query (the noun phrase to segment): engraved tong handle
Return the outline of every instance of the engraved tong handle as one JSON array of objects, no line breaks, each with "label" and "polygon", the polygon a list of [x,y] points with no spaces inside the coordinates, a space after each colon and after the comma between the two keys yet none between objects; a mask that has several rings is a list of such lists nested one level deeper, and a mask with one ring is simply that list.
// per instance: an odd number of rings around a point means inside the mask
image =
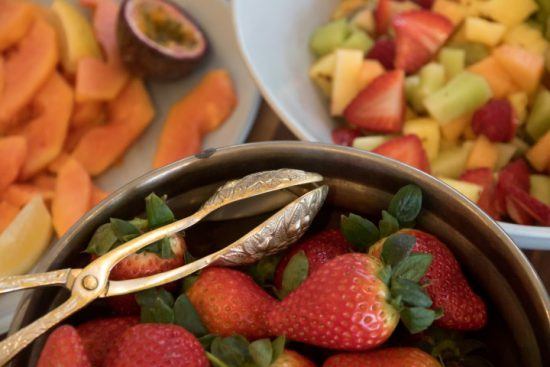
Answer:
[{"label": "engraved tong handle", "polygon": [[0,277],[0,294],[2,294],[20,290],[45,286],[65,286],[69,287],[68,283],[72,275],[76,274],[78,270],[67,269],[58,270],[44,273],[8,276]]}]

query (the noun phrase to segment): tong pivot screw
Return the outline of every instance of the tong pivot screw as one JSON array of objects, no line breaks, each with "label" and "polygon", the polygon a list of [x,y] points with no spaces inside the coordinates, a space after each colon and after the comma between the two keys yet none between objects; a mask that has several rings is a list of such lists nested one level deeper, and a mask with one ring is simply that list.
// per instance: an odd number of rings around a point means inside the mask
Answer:
[{"label": "tong pivot screw", "polygon": [[83,287],[88,290],[93,290],[97,288],[98,284],[98,280],[92,275],[88,275],[83,278],[82,283]]}]

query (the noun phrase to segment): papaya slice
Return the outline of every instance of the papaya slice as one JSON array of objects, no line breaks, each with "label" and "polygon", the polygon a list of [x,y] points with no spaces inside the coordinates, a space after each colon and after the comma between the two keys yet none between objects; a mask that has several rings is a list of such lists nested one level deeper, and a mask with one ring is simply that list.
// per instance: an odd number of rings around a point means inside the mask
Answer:
[{"label": "papaya slice", "polygon": [[121,63],[107,63],[95,58],[90,57],[86,57],[81,59],[78,63],[76,78],[76,102],[83,102],[111,101],[117,96],[128,81],[129,75]]},{"label": "papaya slice", "polygon": [[41,173],[33,178],[32,183],[32,185],[41,189],[45,191],[49,191],[53,192],[55,188],[55,184],[56,180],[55,176],[50,175],[46,173]]},{"label": "papaya slice", "polygon": [[120,61],[120,56],[118,48],[117,33],[117,26],[119,10],[119,5],[112,0],[83,0],[81,4],[94,10],[93,17],[93,26],[95,34],[107,58],[110,63]]},{"label": "papaya slice", "polygon": [[30,184],[17,184],[19,183],[10,185],[6,188],[0,197],[0,199],[20,208],[27,204],[29,202],[36,196],[41,196],[44,201],[48,202],[52,200],[54,194],[53,190],[41,188],[37,186]]},{"label": "papaya slice", "polygon": [[89,101],[91,102],[75,103],[72,117],[71,118],[71,127],[77,128],[85,126],[91,126],[104,121],[105,119],[105,107],[103,103],[95,101]]},{"label": "papaya slice", "polygon": [[148,93],[142,81],[136,78],[131,80],[125,87],[116,99],[108,104],[107,123],[92,128],[81,138],[72,154],[93,177],[103,172],[117,161],[152,121],[155,111]]},{"label": "papaya slice", "polygon": [[58,73],[54,73],[40,90],[33,102],[40,113],[25,126],[23,134],[27,138],[28,144],[28,153],[21,174],[22,179],[27,179],[44,168],[60,154],[68,130],[69,122],[73,106],[73,93],[71,88],[63,78]]},{"label": "papaya slice", "polygon": [[25,138],[21,136],[10,136],[8,137],[0,138],[0,192],[13,183],[17,178],[24,163],[27,152],[27,142]]},{"label": "papaya slice", "polygon": [[0,3],[0,51],[2,51],[17,43],[27,32],[33,20],[33,8],[29,3],[19,0],[2,0]]},{"label": "papaya slice", "polygon": [[215,70],[208,73],[195,88],[172,107],[169,113],[160,138],[153,164],[155,168],[160,167],[192,154],[197,153],[200,149],[203,135],[216,129],[232,112],[237,103],[237,96],[231,80],[227,72],[223,70]]},{"label": "papaya slice", "polygon": [[1,96],[3,91],[4,85],[5,76],[4,69],[4,59],[0,54],[0,94]]},{"label": "papaya slice", "polygon": [[92,188],[92,183],[89,175],[79,162],[74,159],[69,159],[60,170],[57,177],[55,190],[52,205],[52,216],[54,228],[58,236],[62,236],[79,218],[87,212],[90,207]]},{"label": "papaya slice", "polygon": [[17,215],[20,209],[19,207],[12,204],[6,201],[0,201],[0,233],[4,232],[4,229],[8,227]]},{"label": "papaya slice", "polygon": [[49,172],[56,174],[59,172],[59,171],[63,166],[71,157],[67,152],[63,151],[52,161],[50,163],[47,168]]},{"label": "papaya slice", "polygon": [[48,79],[55,69],[58,59],[58,51],[55,31],[47,22],[38,18],[31,26],[28,34],[18,43],[18,47],[5,59],[4,70],[5,78],[3,91],[0,97],[0,131],[4,131],[10,124],[16,113],[29,103],[35,94]]},{"label": "papaya slice", "polygon": [[92,187],[90,206],[90,207],[94,207],[97,205],[109,195],[109,193],[94,185]]}]

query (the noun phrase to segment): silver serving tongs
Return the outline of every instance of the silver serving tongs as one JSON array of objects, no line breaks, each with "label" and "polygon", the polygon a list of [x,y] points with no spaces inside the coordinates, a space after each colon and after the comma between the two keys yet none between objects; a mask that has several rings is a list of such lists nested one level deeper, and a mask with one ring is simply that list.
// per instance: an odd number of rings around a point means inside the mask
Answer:
[{"label": "silver serving tongs", "polygon": [[98,258],[82,269],[64,269],[45,273],[16,276],[0,277],[0,294],[30,288],[55,285],[67,287],[71,292],[71,296],[62,304],[37,320],[0,342],[0,367],[12,359],[16,354],[42,334],[95,299],[137,292],[141,290],[165,284],[184,277],[212,264],[221,265],[237,265],[253,263],[263,257],[280,251],[301,237],[308,228],[325,200],[328,190],[328,186],[319,186],[292,201],[237,241],[214,253],[173,270],[142,278],[120,281],[109,281],[109,275],[114,266],[126,257],[153,243],[190,227],[225,206],[264,194],[297,186],[319,182],[324,179],[319,174],[290,169],[283,169],[274,171],[266,171],[252,174],[238,180],[228,182],[217,190],[202,206],[197,212],[192,215],[146,233],[129,241]]}]

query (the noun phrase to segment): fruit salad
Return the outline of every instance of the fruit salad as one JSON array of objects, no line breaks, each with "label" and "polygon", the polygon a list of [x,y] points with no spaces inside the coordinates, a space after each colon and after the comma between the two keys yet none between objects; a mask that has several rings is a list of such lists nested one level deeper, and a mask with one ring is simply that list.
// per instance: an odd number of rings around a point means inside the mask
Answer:
[{"label": "fruit salad", "polygon": [[[308,235],[281,253],[264,258],[254,264],[242,268],[209,267],[184,279],[182,284],[173,283],[134,294],[107,298],[108,315],[104,306],[96,308],[95,317],[79,324],[65,324],[51,332],[40,354],[38,367],[60,366],[149,367],[187,366],[246,367],[288,367],[419,366],[436,367],[462,365],[490,366],[491,353],[478,349],[484,345],[472,340],[473,333],[484,329],[490,321],[485,300],[472,287],[450,249],[435,236],[413,227],[422,209],[422,192],[416,185],[406,185],[394,195],[377,225],[368,219],[353,213],[342,214],[339,228],[326,228]],[[176,218],[163,198],[151,193],[145,200],[145,216],[126,220],[113,218],[96,230],[86,250],[92,259],[153,228],[173,222]],[[166,271],[194,261],[184,237],[175,235],[146,247],[142,252],[131,255],[115,266],[109,278],[118,280],[133,279]]]},{"label": "fruit salad", "polygon": [[333,142],[367,150],[398,160],[431,174],[458,190],[496,220],[512,221],[519,224],[550,226],[550,84],[548,80],[550,65],[549,31],[547,25],[549,11],[547,2],[531,0],[423,0],[405,1],[383,0],[342,0],[327,23],[315,30],[310,39],[310,49],[315,58],[308,74],[329,102],[329,112],[341,125],[333,131]]}]

